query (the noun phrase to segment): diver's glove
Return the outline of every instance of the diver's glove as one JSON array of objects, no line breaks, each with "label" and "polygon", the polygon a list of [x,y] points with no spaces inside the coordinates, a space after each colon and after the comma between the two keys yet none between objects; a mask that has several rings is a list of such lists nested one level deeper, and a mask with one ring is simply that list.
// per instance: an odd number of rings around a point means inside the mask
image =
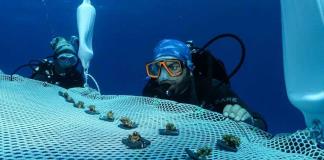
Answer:
[{"label": "diver's glove", "polygon": [[259,114],[254,112],[252,113],[251,113],[241,106],[237,104],[233,105],[227,104],[223,110],[223,115],[238,122],[244,122],[251,125],[256,127],[265,131],[267,131],[268,128],[266,123],[263,119]]},{"label": "diver's glove", "polygon": [[228,104],[224,107],[223,111],[223,115],[226,117],[228,117],[236,121],[246,121],[248,119],[252,118],[251,114],[244,108],[241,106],[237,104],[234,105]]},{"label": "diver's glove", "polygon": [[59,55],[63,53],[69,53],[76,54],[76,52],[75,48],[72,43],[66,40],[65,38],[61,37],[55,37],[55,39],[54,37],[50,43],[51,46],[54,51],[55,56],[56,55]]}]

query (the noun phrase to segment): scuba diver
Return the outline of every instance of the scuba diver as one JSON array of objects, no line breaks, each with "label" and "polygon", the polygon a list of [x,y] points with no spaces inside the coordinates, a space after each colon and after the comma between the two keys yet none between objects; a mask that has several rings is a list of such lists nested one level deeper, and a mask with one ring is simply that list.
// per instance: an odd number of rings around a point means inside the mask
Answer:
[{"label": "scuba diver", "polygon": [[[236,36],[229,34],[225,34],[216,37],[207,43],[204,47],[200,48],[194,46],[191,40],[184,44],[184,42],[172,39],[165,39],[159,42],[154,51],[154,60],[151,62],[146,64],[146,70],[149,80],[143,90],[143,96],[154,97],[164,99],[173,100],[182,103],[187,103],[197,105],[209,110],[221,113],[226,117],[230,118],[236,121],[242,121],[264,130],[267,130],[267,125],[260,115],[249,110],[247,106],[230,87],[229,79],[236,73],[242,64],[245,54],[245,49],[243,43]],[[227,75],[224,64],[220,60],[215,58],[206,48],[215,41],[225,37],[232,37],[239,41],[241,45],[243,54],[240,63],[231,74]]]},{"label": "scuba diver", "polygon": [[49,83],[58,85],[64,88],[82,87],[84,83],[83,77],[81,73],[77,69],[79,61],[76,53],[77,39],[75,36],[72,36],[70,42],[65,39],[66,38],[61,37],[57,37],[53,39],[50,43],[52,49],[53,49],[54,53],[53,57],[53,61],[46,59],[42,60],[34,70],[31,76],[32,79],[48,82]]},{"label": "scuba diver", "polygon": [[[32,60],[27,64],[23,65],[16,69],[12,75],[16,73],[19,70],[24,67],[29,67],[33,70],[30,78],[37,80],[42,81],[60,86],[66,89],[76,87],[83,87],[84,81],[82,74],[78,71],[77,67],[79,63],[79,60],[76,52],[76,48],[78,48],[78,37],[72,36],[70,41],[68,41],[62,37],[57,37],[53,38],[50,44],[55,54],[49,56],[42,60]],[[52,57],[52,60],[47,59]]]}]

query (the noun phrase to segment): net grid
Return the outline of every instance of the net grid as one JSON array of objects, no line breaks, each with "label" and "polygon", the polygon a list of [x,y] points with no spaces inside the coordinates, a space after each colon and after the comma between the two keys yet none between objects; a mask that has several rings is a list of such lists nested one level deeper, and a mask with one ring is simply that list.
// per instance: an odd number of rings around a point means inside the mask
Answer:
[{"label": "net grid", "polygon": [[[184,149],[188,148],[193,151],[206,146],[212,148],[212,155],[206,159],[230,159],[234,160],[245,159],[311,159],[324,160],[324,151],[318,148],[313,140],[309,138],[309,134],[307,130],[298,131],[291,134],[275,136],[244,123],[236,122],[224,117],[220,114],[203,109],[197,106],[153,98],[122,95],[101,95],[92,89],[76,88],[66,90],[57,86],[33,80],[16,75],[12,76],[0,74],[0,119],[1,123],[0,138],[0,159],[103,159],[189,159]],[[216,141],[226,134],[231,134],[240,138],[241,142],[237,152],[230,152],[217,149]],[[150,141],[150,145],[143,149],[130,149],[122,143],[122,139],[133,133],[135,130],[144,138]],[[179,136],[159,135],[159,129],[165,128],[166,123],[173,123],[179,131]],[[127,130],[118,127],[120,117],[127,117],[138,124],[138,128]],[[80,101],[84,102],[85,108],[81,109],[75,107],[59,95],[59,91],[68,93],[76,102]],[[99,116],[105,116],[108,111],[114,111],[115,122],[100,121]],[[99,115],[90,115],[85,112],[89,105],[95,105]]]}]

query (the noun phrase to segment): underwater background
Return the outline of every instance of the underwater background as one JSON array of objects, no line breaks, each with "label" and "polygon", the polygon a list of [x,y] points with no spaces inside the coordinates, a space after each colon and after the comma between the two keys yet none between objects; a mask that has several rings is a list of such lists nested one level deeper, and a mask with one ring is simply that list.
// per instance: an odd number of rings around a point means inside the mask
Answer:
[{"label": "underwater background", "polygon": [[[238,35],[245,43],[247,50],[245,62],[240,71],[231,80],[233,90],[254,110],[262,114],[267,122],[270,133],[294,132],[298,129],[305,129],[303,114],[289,103],[285,88],[283,66],[280,1],[252,0],[243,1],[233,0],[91,0],[97,11],[93,41],[94,55],[90,68],[90,72],[97,80],[103,94],[134,95],[141,95],[142,89],[146,82],[145,63],[152,60],[152,51],[154,47],[162,38],[173,38],[185,41],[194,40],[195,45],[202,46],[211,38],[222,33],[232,33]],[[0,40],[1,53],[0,64],[0,69],[9,74],[18,66],[26,63],[31,59],[40,59],[52,54],[49,43],[54,36],[63,36],[68,38],[72,35],[77,35],[76,10],[82,0],[1,0],[1,6],[0,15],[1,19]],[[239,61],[240,48],[236,41],[225,39],[213,45],[209,48],[215,56],[223,60],[229,73]],[[29,76],[31,70],[25,69],[18,73],[25,76]]]}]

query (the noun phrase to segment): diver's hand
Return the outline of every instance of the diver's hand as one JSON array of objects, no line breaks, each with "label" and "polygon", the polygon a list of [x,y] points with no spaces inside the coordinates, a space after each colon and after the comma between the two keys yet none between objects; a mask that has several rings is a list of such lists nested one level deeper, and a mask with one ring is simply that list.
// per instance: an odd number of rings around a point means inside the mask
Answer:
[{"label": "diver's hand", "polygon": [[236,121],[244,121],[250,118],[252,118],[251,114],[244,108],[237,104],[233,105],[228,104],[228,105],[225,106],[223,110],[223,115],[226,117],[228,117]]}]

